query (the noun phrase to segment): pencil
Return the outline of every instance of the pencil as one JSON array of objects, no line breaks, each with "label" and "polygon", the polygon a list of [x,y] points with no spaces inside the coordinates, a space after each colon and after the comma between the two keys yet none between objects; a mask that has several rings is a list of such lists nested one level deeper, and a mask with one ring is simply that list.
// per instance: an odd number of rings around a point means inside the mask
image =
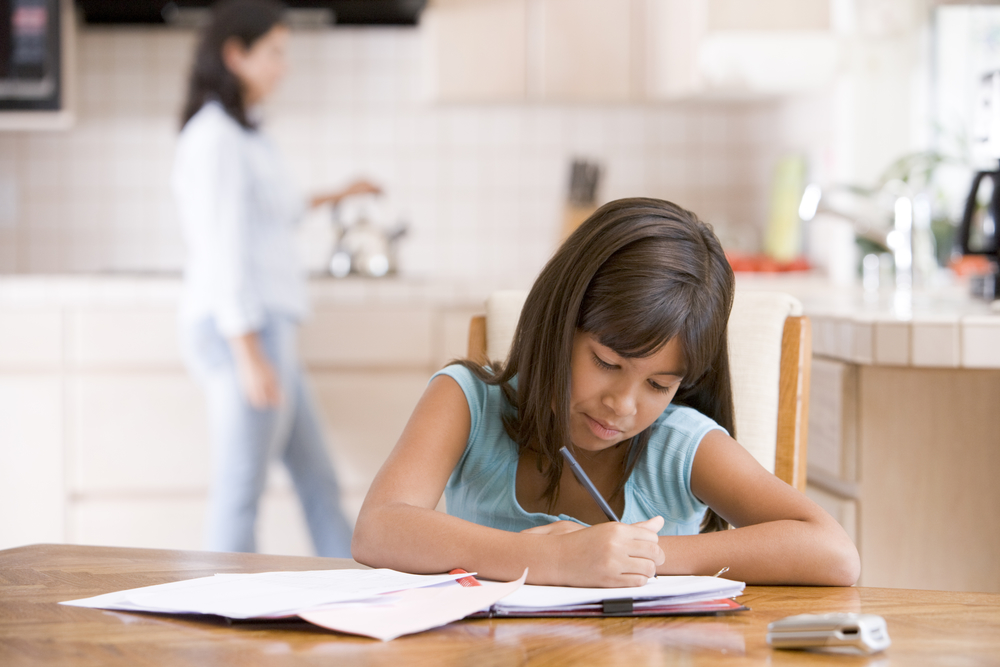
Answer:
[{"label": "pencil", "polygon": [[571,470],[576,478],[592,497],[610,521],[619,522],[619,519],[594,485],[571,453],[566,447],[561,447],[560,451],[565,458]]}]

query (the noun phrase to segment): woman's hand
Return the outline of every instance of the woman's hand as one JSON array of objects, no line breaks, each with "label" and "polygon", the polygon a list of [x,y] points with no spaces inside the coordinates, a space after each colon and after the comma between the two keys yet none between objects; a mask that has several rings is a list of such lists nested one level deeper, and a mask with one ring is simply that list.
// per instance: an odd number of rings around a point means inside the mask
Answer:
[{"label": "woman's hand", "polygon": [[282,400],[280,383],[276,371],[264,353],[257,334],[253,332],[229,339],[236,364],[239,379],[248,400],[253,407],[259,410],[277,407]]},{"label": "woman's hand", "polygon": [[355,181],[340,191],[313,196],[310,202],[310,207],[315,207],[327,204],[337,205],[342,200],[350,196],[365,194],[379,194],[383,191],[380,187],[364,179]]},{"label": "woman's hand", "polygon": [[[564,585],[595,587],[627,587],[643,585],[656,574],[656,568],[664,562],[665,555],[659,544],[657,532],[664,524],[662,516],[633,524],[613,522],[601,523],[585,528],[563,532],[553,532],[559,539],[556,564]],[[555,522],[552,526],[571,522]]]}]

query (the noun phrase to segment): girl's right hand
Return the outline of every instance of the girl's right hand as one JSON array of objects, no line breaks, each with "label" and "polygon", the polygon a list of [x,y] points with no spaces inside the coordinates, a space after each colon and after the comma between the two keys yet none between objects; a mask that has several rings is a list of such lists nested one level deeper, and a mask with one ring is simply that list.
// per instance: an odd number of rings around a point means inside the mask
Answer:
[{"label": "girl's right hand", "polygon": [[657,531],[663,526],[664,520],[661,516],[633,524],[613,522],[600,523],[584,529],[560,534],[557,566],[565,580],[564,585],[591,587],[628,587],[645,585],[650,578],[655,576],[657,566],[665,562],[665,555],[659,544]]}]

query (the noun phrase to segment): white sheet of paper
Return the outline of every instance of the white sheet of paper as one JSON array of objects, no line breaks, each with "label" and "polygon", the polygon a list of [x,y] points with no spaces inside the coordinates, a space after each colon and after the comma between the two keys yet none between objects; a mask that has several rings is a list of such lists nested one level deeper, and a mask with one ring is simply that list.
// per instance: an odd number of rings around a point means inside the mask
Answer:
[{"label": "white sheet of paper", "polygon": [[240,575],[226,574],[122,591],[80,600],[66,601],[63,605],[132,611],[214,614],[234,619],[269,618],[294,615],[298,610],[314,608],[325,604],[369,598],[386,593],[432,585],[453,580],[468,575],[414,575],[386,569],[342,569],[298,572],[276,572]]},{"label": "white sheet of paper", "polygon": [[299,613],[300,617],[314,624],[336,631],[366,636],[387,641],[403,635],[424,631],[458,620],[478,611],[485,610],[502,598],[512,593],[522,586],[527,574],[526,569],[519,580],[485,586],[464,587],[460,585],[427,587],[408,590],[391,596],[393,600],[380,603],[335,605]]},{"label": "white sheet of paper", "polygon": [[740,594],[745,587],[744,583],[715,577],[701,576],[659,576],[651,579],[645,586],[622,588],[585,588],[550,586],[525,585],[500,601],[497,606],[504,609],[546,609],[599,602],[610,599],[629,598],[634,600],[655,599],[662,603],[687,602],[733,597]]}]

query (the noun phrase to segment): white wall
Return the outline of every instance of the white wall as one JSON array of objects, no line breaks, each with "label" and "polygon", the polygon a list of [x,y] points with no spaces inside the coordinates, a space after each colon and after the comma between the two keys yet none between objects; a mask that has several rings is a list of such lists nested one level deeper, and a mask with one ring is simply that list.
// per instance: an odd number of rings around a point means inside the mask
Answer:
[{"label": "white wall", "polygon": [[[411,233],[404,242],[401,264],[407,273],[440,277],[460,276],[523,282],[535,274],[554,247],[561,220],[570,160],[575,156],[599,159],[607,166],[602,199],[642,195],[670,198],[714,223],[730,246],[756,247],[767,210],[767,198],[774,161],[798,139],[785,137],[785,106],[778,102],[590,105],[430,105],[419,100],[420,47],[418,30],[395,28],[342,28],[293,34],[290,74],[269,108],[267,125],[304,191],[335,186],[358,174],[383,183],[395,208],[410,221]],[[184,30],[81,27],[77,41],[78,119],[70,132],[0,133],[0,191],[6,213],[0,216],[0,272],[172,271],[180,268],[184,257],[167,187],[180,106],[195,35]],[[326,217],[318,216],[307,224],[314,260],[322,259]]]}]

